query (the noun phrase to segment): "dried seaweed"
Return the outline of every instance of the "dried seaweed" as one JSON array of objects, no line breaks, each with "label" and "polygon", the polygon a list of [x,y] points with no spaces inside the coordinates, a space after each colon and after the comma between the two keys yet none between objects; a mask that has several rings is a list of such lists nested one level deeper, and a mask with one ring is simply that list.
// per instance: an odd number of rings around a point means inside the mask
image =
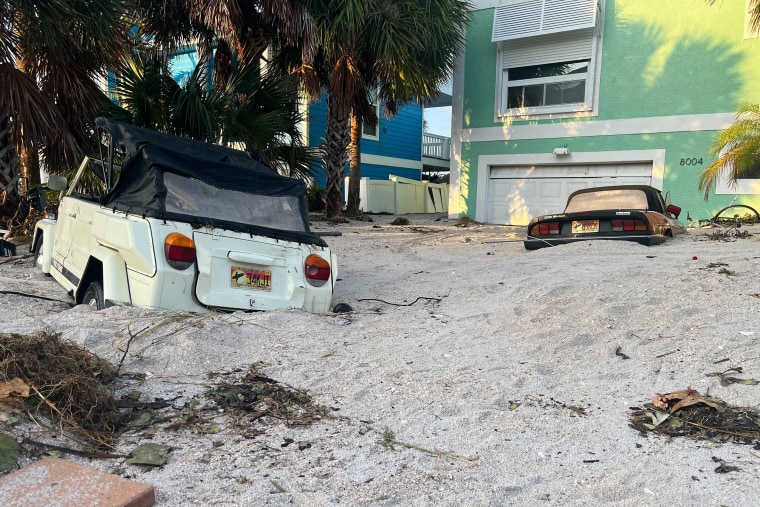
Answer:
[{"label": "dried seaweed", "polygon": [[658,408],[649,402],[642,407],[631,407],[630,426],[643,434],[651,433],[673,437],[685,437],[697,440],[707,440],[719,443],[730,442],[746,444],[760,443],[760,413],[753,409],[744,407],[732,407],[721,401],[711,397],[712,406],[697,404],[682,408],[670,414]]},{"label": "dried seaweed", "polygon": [[746,239],[752,237],[752,235],[747,229],[740,230],[736,227],[730,227],[724,230],[720,230],[716,229],[711,234],[707,235],[707,238],[714,241],[733,241],[737,239]]},{"label": "dried seaweed", "polygon": [[116,377],[112,365],[73,343],[62,341],[59,333],[41,332],[30,335],[8,334],[0,333],[0,381],[9,381],[15,378],[23,380],[30,388],[32,394],[23,401],[30,413],[43,414],[51,420],[98,444],[110,445],[120,422],[120,415],[115,405],[112,391],[107,385]]},{"label": "dried seaweed", "polygon": [[252,422],[267,417],[282,420],[289,425],[309,425],[324,418],[327,414],[327,408],[315,404],[311,395],[306,391],[294,388],[261,374],[255,366],[237,381],[217,384],[206,392],[206,396],[214,401],[218,408],[243,414]]}]

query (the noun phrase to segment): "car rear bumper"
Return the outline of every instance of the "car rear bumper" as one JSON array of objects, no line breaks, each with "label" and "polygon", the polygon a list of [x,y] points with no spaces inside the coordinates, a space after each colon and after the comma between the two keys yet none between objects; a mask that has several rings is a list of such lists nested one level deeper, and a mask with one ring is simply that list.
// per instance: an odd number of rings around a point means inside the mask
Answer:
[{"label": "car rear bumper", "polygon": [[667,237],[660,235],[631,235],[629,236],[589,236],[561,237],[549,239],[530,238],[524,241],[524,245],[527,250],[534,250],[545,247],[555,246],[577,242],[584,241],[613,240],[624,241],[632,241],[647,246],[658,245],[666,241]]}]

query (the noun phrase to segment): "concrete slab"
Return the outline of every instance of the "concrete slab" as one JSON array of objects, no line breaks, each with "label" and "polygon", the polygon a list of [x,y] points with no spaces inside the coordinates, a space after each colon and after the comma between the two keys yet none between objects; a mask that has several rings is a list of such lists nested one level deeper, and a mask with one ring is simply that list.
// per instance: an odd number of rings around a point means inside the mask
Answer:
[{"label": "concrete slab", "polygon": [[155,503],[155,493],[153,487],[83,466],[63,459],[48,457],[22,469],[0,478],[0,505],[4,507],[25,507],[51,505],[59,507],[149,507]]}]

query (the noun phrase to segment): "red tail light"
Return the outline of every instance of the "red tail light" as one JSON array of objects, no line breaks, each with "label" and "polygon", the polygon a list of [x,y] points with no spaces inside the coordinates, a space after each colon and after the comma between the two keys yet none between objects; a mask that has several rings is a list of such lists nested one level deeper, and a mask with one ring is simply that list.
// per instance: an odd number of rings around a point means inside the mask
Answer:
[{"label": "red tail light", "polygon": [[547,223],[542,223],[532,226],[530,232],[530,236],[547,235],[559,235],[560,231],[560,224],[557,222],[551,222]]},{"label": "red tail light", "polygon": [[329,280],[331,273],[330,265],[328,261],[316,254],[311,254],[306,258],[304,267],[307,281],[312,285],[316,287],[322,286]]},{"label": "red tail light", "polygon": [[622,232],[623,231],[649,231],[647,224],[641,220],[635,219],[626,219],[624,220],[620,219],[616,219],[611,221],[611,227],[612,231]]},{"label": "red tail light", "polygon": [[196,251],[194,242],[186,236],[176,232],[168,235],[165,240],[164,249],[165,256],[167,261],[170,266],[176,269],[183,270],[192,265],[196,259]]}]

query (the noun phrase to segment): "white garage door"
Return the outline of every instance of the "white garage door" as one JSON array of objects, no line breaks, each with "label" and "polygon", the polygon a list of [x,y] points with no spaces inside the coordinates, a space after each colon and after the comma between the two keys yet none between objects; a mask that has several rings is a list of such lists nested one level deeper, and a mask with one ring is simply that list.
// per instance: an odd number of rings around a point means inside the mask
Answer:
[{"label": "white garage door", "polygon": [[564,210],[568,196],[574,191],[584,188],[613,185],[640,184],[651,185],[652,163],[634,163],[554,166],[491,166],[488,188],[487,213],[487,222],[495,224],[526,225],[532,216],[560,213]]}]

